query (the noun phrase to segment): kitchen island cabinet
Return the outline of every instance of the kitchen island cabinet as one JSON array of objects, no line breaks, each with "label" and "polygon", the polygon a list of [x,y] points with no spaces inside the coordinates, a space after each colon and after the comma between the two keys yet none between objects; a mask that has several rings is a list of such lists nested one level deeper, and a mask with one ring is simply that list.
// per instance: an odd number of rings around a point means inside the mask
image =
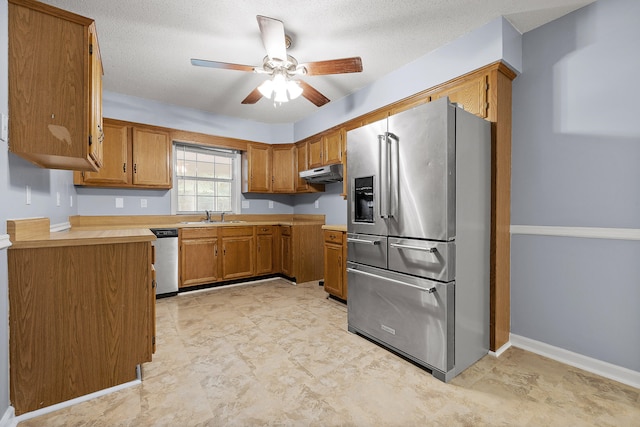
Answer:
[{"label": "kitchen island cabinet", "polygon": [[10,392],[11,402],[18,415],[137,379],[137,365],[151,361],[155,340],[154,293],[151,241],[156,238],[147,230],[88,231],[49,233],[49,219],[24,220],[42,235],[22,232],[20,221],[7,221],[7,228],[13,244],[8,252]]}]

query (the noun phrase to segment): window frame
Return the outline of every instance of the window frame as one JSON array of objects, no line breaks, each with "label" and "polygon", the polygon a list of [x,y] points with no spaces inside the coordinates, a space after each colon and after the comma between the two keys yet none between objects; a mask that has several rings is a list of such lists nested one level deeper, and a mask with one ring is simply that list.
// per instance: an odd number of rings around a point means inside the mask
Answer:
[{"label": "window frame", "polygon": [[[173,185],[171,189],[171,215],[190,215],[202,213],[205,211],[178,211],[178,169],[177,164],[178,158],[177,154],[179,149],[183,147],[193,151],[205,153],[221,154],[232,159],[231,165],[232,169],[231,190],[231,210],[223,212],[231,214],[240,214],[241,198],[241,153],[236,150],[192,144],[174,141],[172,146],[173,162]],[[215,179],[204,179],[202,181],[215,181]],[[220,213],[223,211],[210,211],[213,213]]]}]

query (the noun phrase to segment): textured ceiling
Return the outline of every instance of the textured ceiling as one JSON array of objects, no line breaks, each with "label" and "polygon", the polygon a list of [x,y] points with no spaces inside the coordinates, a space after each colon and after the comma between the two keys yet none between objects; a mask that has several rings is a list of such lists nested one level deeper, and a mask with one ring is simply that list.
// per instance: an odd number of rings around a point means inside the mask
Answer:
[{"label": "textured ceiling", "polygon": [[358,56],[362,58],[364,71],[360,73],[323,76],[308,76],[303,79],[333,101],[356,91],[405,64],[501,16],[509,20],[517,30],[523,33],[590,3],[595,0],[287,0],[191,0],[187,1],[157,0],[45,0],[43,2],[95,19],[104,67],[104,89],[110,91],[205,111],[268,123],[288,123],[297,121],[315,112],[318,108],[302,97],[275,108],[269,100],[262,99],[255,105],[242,105],[241,101],[267,77],[245,72],[195,67],[190,64],[190,57],[257,66],[265,56],[256,19],[258,14],[282,20],[286,31],[294,40],[288,52],[300,62],[307,62]]}]

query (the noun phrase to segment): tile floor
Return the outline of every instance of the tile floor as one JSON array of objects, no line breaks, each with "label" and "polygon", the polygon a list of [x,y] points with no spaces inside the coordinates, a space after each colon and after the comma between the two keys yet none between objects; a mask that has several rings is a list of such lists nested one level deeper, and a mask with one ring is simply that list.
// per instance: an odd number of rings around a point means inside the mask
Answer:
[{"label": "tile floor", "polygon": [[510,349],[498,359],[487,356],[446,385],[425,371],[358,336],[346,332],[346,306],[329,299],[316,282],[295,285],[278,279],[244,286],[195,292],[157,301],[157,350],[153,362],[143,365],[143,384],[21,422],[19,426],[424,426],[497,426],[640,426],[640,390],[626,386],[515,348]]}]

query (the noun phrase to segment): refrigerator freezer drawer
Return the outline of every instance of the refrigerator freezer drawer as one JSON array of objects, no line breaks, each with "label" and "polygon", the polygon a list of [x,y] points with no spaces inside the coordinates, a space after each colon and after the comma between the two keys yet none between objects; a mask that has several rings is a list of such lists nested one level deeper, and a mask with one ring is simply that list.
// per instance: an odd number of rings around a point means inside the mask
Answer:
[{"label": "refrigerator freezer drawer", "polygon": [[348,233],[347,238],[347,256],[349,261],[387,269],[387,237],[372,235]]},{"label": "refrigerator freezer drawer", "polygon": [[455,242],[439,242],[400,238],[389,238],[388,242],[389,246],[388,251],[388,268],[394,271],[432,279],[447,282],[455,280]]},{"label": "refrigerator freezer drawer", "polygon": [[454,367],[454,283],[445,284],[360,265],[349,262],[347,266],[349,290],[348,325],[350,331],[361,333],[385,346],[404,354],[420,364],[445,373]]}]

